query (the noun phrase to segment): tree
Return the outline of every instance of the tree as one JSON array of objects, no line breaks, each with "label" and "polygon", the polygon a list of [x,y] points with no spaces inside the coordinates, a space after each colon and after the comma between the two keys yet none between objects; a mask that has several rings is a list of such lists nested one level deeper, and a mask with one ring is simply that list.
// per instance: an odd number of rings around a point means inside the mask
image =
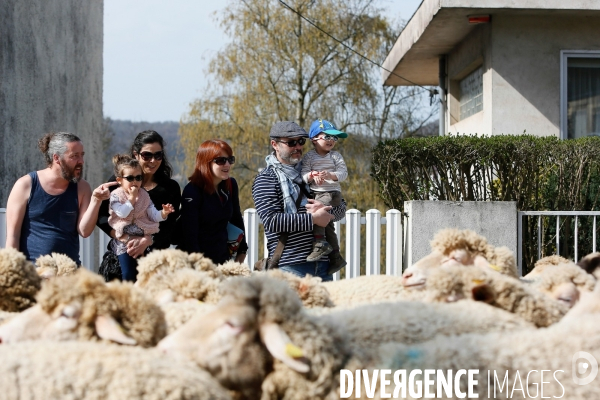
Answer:
[{"label": "tree", "polygon": [[352,195],[349,203],[360,209],[377,208],[383,211],[384,205],[377,197],[377,190],[370,177],[370,148],[379,140],[407,135],[421,127],[425,118],[419,118],[414,110],[419,91],[411,88],[381,88],[379,69],[304,20],[299,14],[309,19],[358,53],[381,63],[397,38],[398,32],[382,14],[375,0],[290,0],[286,3],[298,13],[291,11],[276,0],[232,0],[221,17],[221,26],[234,40],[212,60],[208,72],[214,79],[203,97],[192,103],[189,112],[181,122],[180,135],[188,167],[192,167],[198,145],[206,139],[217,137],[230,142],[239,161],[234,170],[240,184],[242,208],[252,207],[250,188],[253,178],[264,163],[264,157],[269,153],[268,132],[275,121],[292,120],[305,127],[316,117],[332,119],[340,129],[349,131],[352,137],[337,143],[340,149],[357,157],[344,156],[349,164],[350,179],[345,186]]}]

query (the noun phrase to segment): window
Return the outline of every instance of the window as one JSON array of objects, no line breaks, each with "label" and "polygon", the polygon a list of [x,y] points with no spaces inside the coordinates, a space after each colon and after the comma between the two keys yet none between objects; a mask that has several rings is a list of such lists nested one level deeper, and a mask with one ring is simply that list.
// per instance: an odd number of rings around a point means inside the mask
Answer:
[{"label": "window", "polygon": [[474,114],[483,110],[483,67],[481,66],[470,73],[459,82],[460,121]]},{"label": "window", "polygon": [[584,51],[561,51],[561,137],[565,139],[572,139],[590,136],[600,136],[600,52]]}]

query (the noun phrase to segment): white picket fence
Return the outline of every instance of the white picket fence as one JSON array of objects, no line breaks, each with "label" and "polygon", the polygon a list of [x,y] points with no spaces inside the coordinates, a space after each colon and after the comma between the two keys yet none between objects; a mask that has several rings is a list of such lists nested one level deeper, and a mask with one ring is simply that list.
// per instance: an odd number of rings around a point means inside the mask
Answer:
[{"label": "white picket fence", "polygon": [[[385,274],[390,275],[400,275],[402,271],[403,230],[401,212],[394,209],[388,210],[384,218],[378,210],[373,209],[366,212],[364,217],[359,210],[351,209],[346,212],[344,219],[333,224],[340,240],[345,240],[345,258],[348,263],[345,269],[345,278],[352,278],[361,275],[361,225],[366,225],[366,238],[365,271],[366,275],[378,275],[383,264],[380,255],[382,225],[386,225],[386,245]],[[107,245],[109,237],[97,227],[89,238],[80,238],[80,258],[83,266],[91,270],[97,270]],[[259,245],[259,230],[260,220],[255,209],[246,209],[244,213],[244,221],[246,229],[246,236],[249,247],[246,261],[251,267],[260,258]],[[6,209],[0,207],[0,247],[4,247],[6,240]],[[340,273],[335,273],[334,279],[340,279]],[[266,249],[263,245],[262,253],[266,255]],[[342,225],[346,226],[342,232]]]}]

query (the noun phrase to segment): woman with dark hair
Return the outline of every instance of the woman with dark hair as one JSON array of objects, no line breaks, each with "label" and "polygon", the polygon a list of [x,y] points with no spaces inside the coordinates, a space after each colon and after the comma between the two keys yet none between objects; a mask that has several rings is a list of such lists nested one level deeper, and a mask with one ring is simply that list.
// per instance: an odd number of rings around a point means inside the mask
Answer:
[{"label": "woman with dark hair", "polygon": [[[168,215],[167,219],[159,223],[159,231],[155,234],[132,239],[127,244],[127,254],[134,258],[138,258],[153,249],[165,249],[171,245],[176,220],[178,216],[181,202],[181,190],[179,184],[171,178],[172,174],[172,168],[164,151],[165,143],[161,135],[152,130],[146,130],[137,135],[131,147],[130,156],[138,160],[142,170],[142,187],[148,192],[150,199],[156,208],[161,209],[163,204],[171,204],[176,211]],[[112,238],[115,238],[115,232],[108,223],[109,213],[109,201],[104,201],[100,208],[98,220],[96,224],[100,228]],[[114,181],[116,177],[113,175],[110,182]]]},{"label": "woman with dark hair", "polygon": [[[184,200],[182,205],[181,212],[182,229],[179,248],[188,252],[198,252],[209,258],[215,263],[220,264],[226,262],[231,257],[228,245],[228,226],[229,222],[244,232],[244,225],[240,207],[238,186],[236,180],[230,176],[230,170],[235,161],[232,149],[225,141],[215,139],[203,142],[197,152],[194,172],[189,178],[190,182],[184,187],[182,196]],[[240,243],[235,260],[242,263],[245,259],[246,253],[248,247],[245,238]]]}]

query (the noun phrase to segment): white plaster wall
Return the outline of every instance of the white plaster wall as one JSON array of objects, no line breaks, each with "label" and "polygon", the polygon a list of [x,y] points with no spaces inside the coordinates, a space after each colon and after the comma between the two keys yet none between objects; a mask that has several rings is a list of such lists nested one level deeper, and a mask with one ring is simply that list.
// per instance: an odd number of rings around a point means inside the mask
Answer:
[{"label": "white plaster wall", "polygon": [[476,134],[479,136],[486,136],[490,134],[490,130],[486,124],[485,98],[484,101],[484,111],[479,112],[468,117],[454,124],[449,127],[449,135],[471,135]]},{"label": "white plaster wall", "polygon": [[93,187],[101,182],[101,160],[102,154],[99,134],[102,126],[102,104],[103,0],[1,0],[0,5],[0,207],[5,207],[9,192],[16,179],[33,170],[44,168],[43,158],[37,147],[37,141],[48,131],[69,131],[79,136],[83,141],[86,154],[85,158],[84,177]]},{"label": "white plaster wall", "polygon": [[600,50],[600,18],[598,14],[583,16],[556,15],[556,13],[549,13],[543,16],[519,15],[493,15],[492,20],[492,93],[494,106],[492,112],[492,134],[522,134],[525,129],[528,134],[539,136],[560,136],[560,51],[569,49],[580,50]]}]

